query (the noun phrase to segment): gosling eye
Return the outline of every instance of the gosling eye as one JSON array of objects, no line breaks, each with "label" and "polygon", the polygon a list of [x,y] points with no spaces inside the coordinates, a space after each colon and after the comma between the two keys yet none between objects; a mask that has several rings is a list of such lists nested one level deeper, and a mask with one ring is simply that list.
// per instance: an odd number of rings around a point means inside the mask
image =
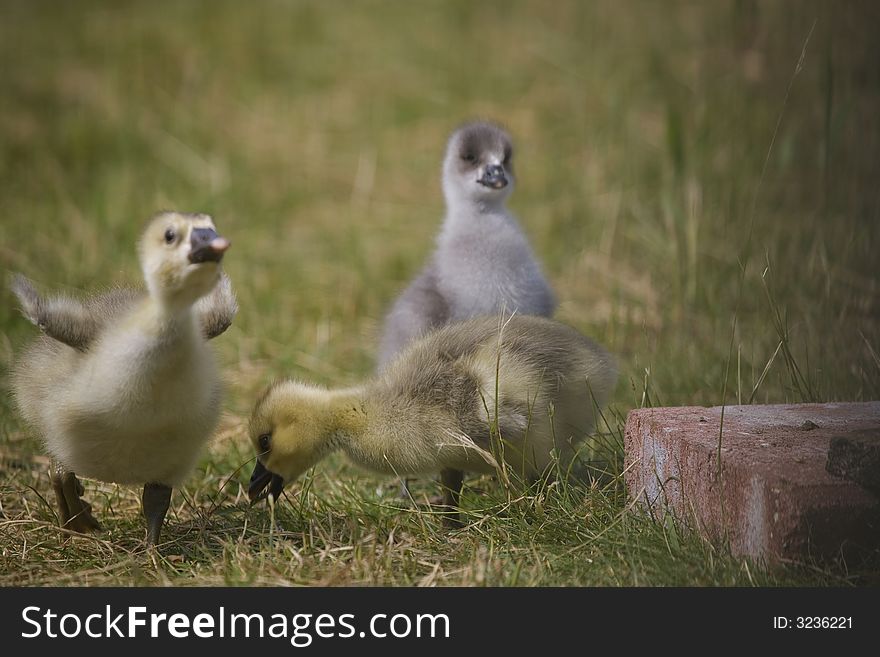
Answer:
[{"label": "gosling eye", "polygon": [[468,163],[475,163],[477,159],[476,155],[470,152],[464,152],[461,156],[462,160]]},{"label": "gosling eye", "polygon": [[176,233],[172,228],[168,228],[164,234],[164,239],[167,244],[172,244],[176,239]]},{"label": "gosling eye", "polygon": [[258,439],[258,445],[262,453],[268,452],[271,446],[271,434],[265,433],[260,435]]}]

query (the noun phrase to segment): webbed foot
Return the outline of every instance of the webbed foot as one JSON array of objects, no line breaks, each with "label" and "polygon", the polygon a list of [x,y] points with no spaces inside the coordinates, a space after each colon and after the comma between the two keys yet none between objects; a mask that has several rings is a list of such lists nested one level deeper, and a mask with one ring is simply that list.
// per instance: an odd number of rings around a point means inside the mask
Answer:
[{"label": "webbed foot", "polygon": [[101,525],[91,513],[91,505],[82,499],[84,488],[73,472],[67,470],[58,462],[53,460],[50,466],[50,478],[56,498],[60,526],[81,533],[88,533],[102,530]]}]

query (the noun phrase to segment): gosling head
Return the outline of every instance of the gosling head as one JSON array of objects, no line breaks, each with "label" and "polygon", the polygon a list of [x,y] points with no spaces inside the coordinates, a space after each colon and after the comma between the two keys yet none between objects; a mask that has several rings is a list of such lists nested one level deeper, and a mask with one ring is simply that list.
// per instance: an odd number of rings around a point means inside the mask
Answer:
[{"label": "gosling head", "polygon": [[204,214],[186,214],[174,212],[163,212],[152,218],[139,243],[140,260],[146,283],[151,295],[166,302],[182,305],[189,305],[212,290],[220,278],[220,263],[225,252],[230,247],[230,242],[217,234],[212,218]]},{"label": "gosling head", "polygon": [[502,204],[512,191],[514,182],[512,166],[513,149],[510,137],[502,128],[490,122],[471,122],[459,128],[449,139],[443,167],[443,183],[444,193],[450,205],[463,201],[492,206]]},{"label": "gosling head", "polygon": [[249,484],[248,495],[252,502],[266,496],[264,490],[268,487],[268,493],[277,499],[284,485],[295,480],[330,451],[339,428],[330,409],[330,394],[327,390],[292,381],[282,381],[274,384],[267,389],[256,403],[249,423],[249,435],[257,455],[257,461]]}]

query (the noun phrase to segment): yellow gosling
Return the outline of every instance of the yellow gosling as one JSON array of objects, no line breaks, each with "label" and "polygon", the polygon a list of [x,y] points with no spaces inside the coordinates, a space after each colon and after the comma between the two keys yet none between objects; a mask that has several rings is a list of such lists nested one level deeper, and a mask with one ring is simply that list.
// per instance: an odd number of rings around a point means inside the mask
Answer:
[{"label": "yellow gosling", "polygon": [[122,484],[144,484],[143,507],[147,523],[147,542],[157,543],[172,491],[192,470],[219,417],[220,383],[208,341],[228,328],[238,308],[231,286],[219,267],[230,241],[218,236],[211,216],[166,212],[153,217],[140,241],[139,254],[147,291],[119,288],[83,299],[62,296],[41,297],[28,280],[18,275],[11,284],[25,315],[44,332],[17,358],[12,377],[15,399],[22,415],[39,433],[53,459],[50,472],[61,525],[81,533],[100,529],[89,504],[82,499],[83,489],[75,474]]},{"label": "yellow gosling", "polygon": [[505,321],[488,316],[450,325],[413,342],[377,376],[362,386],[335,391],[288,380],[271,385],[256,402],[248,430],[258,458],[249,489],[251,499],[260,498],[267,487],[273,496],[332,451],[342,450],[352,461],[371,470],[401,476],[441,472],[447,508],[457,509],[463,471],[490,473],[500,469],[530,480],[542,474],[557,460],[565,473],[582,441],[595,429],[595,409],[606,404],[617,378],[613,359],[604,349],[568,326],[536,316],[515,316]]}]

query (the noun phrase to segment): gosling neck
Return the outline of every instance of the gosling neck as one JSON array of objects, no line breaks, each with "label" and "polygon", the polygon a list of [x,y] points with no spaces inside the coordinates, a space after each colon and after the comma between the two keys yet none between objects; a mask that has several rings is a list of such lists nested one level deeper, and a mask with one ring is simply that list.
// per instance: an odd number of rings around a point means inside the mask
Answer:
[{"label": "gosling neck", "polygon": [[195,326],[195,316],[193,310],[193,303],[170,294],[163,290],[158,290],[148,283],[148,295],[144,302],[140,316],[142,325],[147,327],[149,332],[156,335],[164,342],[188,335],[190,330]]},{"label": "gosling neck", "polygon": [[335,393],[332,403],[332,416],[336,430],[331,436],[328,451],[340,449],[353,461],[362,467],[372,470],[394,474],[402,465],[401,455],[397,453],[397,446],[393,441],[389,442],[386,432],[381,430],[377,431],[377,423],[381,425],[386,421],[381,417],[377,417],[377,412],[367,393],[367,387],[361,387]]},{"label": "gosling neck", "polygon": [[329,392],[328,409],[330,420],[330,433],[331,449],[341,448],[347,451],[351,445],[359,442],[368,429],[368,413],[365,398],[365,389],[361,387],[354,387]]},{"label": "gosling neck", "polygon": [[178,327],[187,326],[192,323],[193,311],[193,303],[182,302],[178,299],[150,294],[150,303],[154,307],[157,319],[162,324],[169,327]]},{"label": "gosling neck", "polygon": [[351,394],[340,397],[333,414],[338,430],[331,440],[330,450],[340,449],[356,464],[367,469],[392,475],[407,474],[426,471],[422,464],[423,456],[419,450],[411,450],[405,442],[399,439],[399,427],[406,424],[406,419],[398,416],[399,412],[392,408],[383,407],[380,400],[373,397],[375,381],[361,388],[353,389]]},{"label": "gosling neck", "polygon": [[452,188],[445,191],[445,198],[447,211],[446,216],[448,221],[453,220],[458,216],[472,221],[475,216],[495,215],[502,216],[507,214],[506,201],[506,196],[489,197],[477,196],[464,193],[460,190]]}]

